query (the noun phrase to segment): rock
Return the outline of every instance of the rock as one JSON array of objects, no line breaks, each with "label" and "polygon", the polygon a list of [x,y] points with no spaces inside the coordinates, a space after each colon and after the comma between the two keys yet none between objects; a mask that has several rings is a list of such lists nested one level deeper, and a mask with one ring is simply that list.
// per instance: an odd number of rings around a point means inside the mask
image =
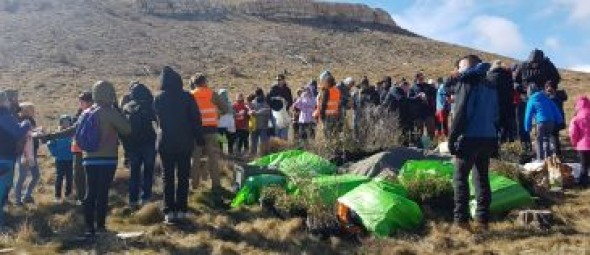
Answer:
[{"label": "rock", "polygon": [[156,14],[209,14],[214,13],[219,14],[238,13],[267,18],[280,19],[298,19],[302,20],[319,19],[323,19],[341,22],[356,22],[368,24],[375,24],[393,27],[397,27],[397,25],[390,15],[385,10],[377,8],[372,8],[364,4],[342,3],[322,2],[311,0],[252,0],[230,1],[226,2],[217,0],[184,1],[178,0],[135,0],[135,6],[144,12]]},{"label": "rock", "polygon": [[553,215],[551,211],[545,210],[523,210],[525,211],[520,211],[518,216],[517,223],[522,226],[533,226],[542,229],[550,229],[553,224]]}]

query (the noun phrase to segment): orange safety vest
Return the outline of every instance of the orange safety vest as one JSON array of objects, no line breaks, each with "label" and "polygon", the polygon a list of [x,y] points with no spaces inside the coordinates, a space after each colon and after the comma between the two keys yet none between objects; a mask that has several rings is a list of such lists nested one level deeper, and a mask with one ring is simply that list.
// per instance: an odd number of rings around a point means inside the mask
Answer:
[{"label": "orange safety vest", "polygon": [[327,104],[326,113],[327,116],[336,117],[339,115],[341,99],[341,94],[339,89],[335,87],[328,88],[329,96]]},{"label": "orange safety vest", "polygon": [[213,95],[214,91],[207,87],[197,87],[192,93],[193,97],[197,104],[201,115],[202,125],[204,127],[218,127],[218,114],[217,107],[213,103]]}]

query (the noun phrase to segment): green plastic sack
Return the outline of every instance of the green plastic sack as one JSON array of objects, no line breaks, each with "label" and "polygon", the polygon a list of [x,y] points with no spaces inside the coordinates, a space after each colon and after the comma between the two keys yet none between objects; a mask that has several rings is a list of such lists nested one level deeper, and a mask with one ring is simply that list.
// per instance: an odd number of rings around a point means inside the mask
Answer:
[{"label": "green plastic sack", "polygon": [[[532,197],[524,187],[517,182],[505,177],[497,175],[489,175],[492,197],[492,201],[490,205],[490,214],[500,214],[519,208],[525,207],[531,205],[533,201]],[[475,217],[477,202],[474,198],[471,202],[471,213],[472,217]],[[471,194],[473,198],[475,193],[473,184],[471,185]]]},{"label": "green plastic sack", "polygon": [[251,162],[250,165],[275,167],[287,176],[307,176],[330,175],[335,173],[338,167],[327,160],[315,154],[300,150],[292,150],[288,151],[272,154]]},{"label": "green plastic sack", "polygon": [[452,179],[454,170],[454,165],[451,161],[428,160],[411,160],[406,162],[400,171],[398,178],[401,183],[403,183],[414,180],[419,180],[429,178],[437,178]]},{"label": "green plastic sack", "polygon": [[[311,188],[314,189],[310,191],[312,196],[318,196],[317,199],[327,205],[335,204],[338,198],[349,192],[364,183],[371,181],[370,177],[354,175],[347,174],[349,175],[344,175],[324,176],[314,177],[311,182]],[[310,198],[315,200],[315,197]]]},{"label": "green plastic sack", "polygon": [[371,232],[380,237],[386,237],[400,229],[410,230],[419,227],[423,219],[423,215],[419,206],[414,202],[402,196],[405,189],[403,187],[384,181],[375,181],[360,185],[360,186],[338,199],[338,201],[352,210],[359,216],[364,226]]},{"label": "green plastic sack", "polygon": [[286,177],[278,175],[262,174],[264,175],[253,176],[249,177],[246,181],[243,187],[236,195],[236,196],[230,205],[235,208],[244,205],[251,205],[256,203],[260,197],[260,192],[264,187],[268,187],[274,185],[285,187],[287,183]]}]

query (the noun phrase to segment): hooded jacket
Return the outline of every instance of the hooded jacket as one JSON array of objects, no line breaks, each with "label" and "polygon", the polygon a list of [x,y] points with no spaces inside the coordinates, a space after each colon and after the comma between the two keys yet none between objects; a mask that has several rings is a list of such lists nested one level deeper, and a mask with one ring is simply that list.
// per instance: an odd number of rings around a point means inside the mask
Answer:
[{"label": "hooded jacket", "polygon": [[545,93],[541,91],[534,93],[528,100],[526,109],[525,114],[525,120],[524,127],[526,132],[530,132],[532,128],[533,117],[536,123],[548,122],[552,122],[557,125],[565,123],[562,115],[555,103],[549,99]]},{"label": "hooded jacket", "polygon": [[[14,163],[17,157],[20,152],[18,146],[22,141],[25,136],[30,129],[30,127],[25,123],[19,123],[15,117],[10,109],[0,106],[0,161],[5,160]],[[5,92],[0,92],[0,102],[2,99],[2,94]]]},{"label": "hooded jacket", "polygon": [[575,150],[582,151],[590,151],[590,101],[587,97],[583,97],[578,99],[575,106],[576,114],[570,122],[569,131],[571,142]]},{"label": "hooded jacket", "polygon": [[174,154],[191,155],[195,144],[200,145],[204,145],[200,112],[191,94],[183,89],[182,77],[170,67],[164,67],[160,77],[160,92],[155,96],[154,106],[159,125],[158,139],[157,143],[159,152],[166,154]]},{"label": "hooded jacket", "polygon": [[548,81],[552,81],[553,86],[557,91],[558,85],[561,81],[561,77],[555,65],[551,62],[549,58],[545,57],[544,52],[535,48],[530,54],[527,60],[520,65],[517,70],[515,81],[519,84],[524,84],[526,87],[529,84],[533,83],[539,86],[544,86]]},{"label": "hooded jacket", "polygon": [[[124,116],[115,108],[116,100],[116,93],[113,84],[105,81],[99,81],[93,85],[92,92],[93,98],[95,102],[95,107],[101,107],[97,112],[100,131],[100,140],[98,149],[94,152],[84,152],[85,164],[90,166],[96,162],[102,164],[102,159],[115,160],[114,165],[118,156],[119,136],[127,136],[132,132],[130,124]],[[97,159],[101,160],[101,162],[95,161]]]},{"label": "hooded jacket", "polygon": [[139,147],[148,146],[153,146],[155,149],[156,133],[153,124],[156,120],[156,118],[153,104],[154,100],[152,93],[144,84],[134,83],[130,88],[128,95],[128,102],[122,106],[125,117],[129,120],[133,130],[130,136],[125,137],[124,142],[126,149],[132,150]]},{"label": "hooded jacket", "polygon": [[461,74],[455,86],[455,117],[451,126],[451,131],[449,139],[449,144],[454,146],[460,137],[474,139],[494,141],[497,139],[499,115],[498,103],[496,87],[486,79],[486,74],[490,67],[490,63],[481,63]]},{"label": "hooded jacket", "polygon": [[303,124],[307,124],[316,122],[314,116],[313,118],[313,113],[316,108],[317,101],[313,96],[313,91],[309,88],[304,91],[299,99],[295,102],[294,107],[300,110],[300,113],[297,122]]}]

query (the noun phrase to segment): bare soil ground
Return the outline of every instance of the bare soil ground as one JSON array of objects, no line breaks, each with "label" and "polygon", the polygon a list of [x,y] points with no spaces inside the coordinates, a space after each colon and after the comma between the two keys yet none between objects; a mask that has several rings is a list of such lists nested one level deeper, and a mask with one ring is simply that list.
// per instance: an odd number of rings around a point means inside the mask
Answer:
[{"label": "bare soil ground", "polygon": [[[384,75],[392,75],[397,81],[403,77],[410,78],[420,69],[433,78],[447,74],[459,56],[475,52],[487,59],[509,59],[419,37],[398,34],[351,24],[324,24],[320,22],[276,22],[242,15],[200,16],[175,15],[159,17],[142,14],[127,1],[61,0],[0,0],[0,88],[19,88],[22,99],[37,103],[39,110],[39,123],[49,129],[55,126],[57,115],[76,112],[76,95],[100,78],[115,82],[119,92],[125,91],[130,80],[139,80],[156,89],[158,85],[157,75],[163,65],[172,65],[186,78],[196,72],[203,72],[210,76],[213,86],[230,88],[232,94],[251,91],[258,86],[268,89],[277,73],[286,71],[292,88],[299,87],[325,69],[332,69],[338,78],[367,76],[374,81]],[[143,210],[145,218],[135,215],[126,205],[128,171],[119,168],[111,196],[111,216],[108,225],[113,231],[145,231],[146,235],[139,240],[121,241],[111,233],[94,244],[81,243],[74,240],[83,227],[81,212],[73,205],[53,205],[54,166],[50,158],[42,156],[43,177],[36,196],[38,205],[25,208],[9,207],[9,228],[13,230],[0,238],[0,248],[15,247],[17,252],[35,254],[70,253],[75,255],[89,250],[97,253],[162,254],[582,254],[590,252],[589,191],[577,190],[568,192],[562,200],[550,205],[560,223],[551,230],[543,231],[520,227],[514,223],[515,215],[509,215],[493,224],[491,233],[474,237],[451,229],[449,218],[431,217],[422,229],[411,233],[402,233],[385,240],[367,239],[360,245],[341,238],[318,240],[306,234],[303,220],[281,220],[257,208],[224,211],[211,207],[205,189],[191,195],[190,201],[195,216],[181,227],[170,227],[160,224],[156,205]],[[589,93],[590,75],[564,71],[564,86],[571,96]],[[229,187],[229,168],[224,173],[224,186]],[[571,114],[573,104],[571,99],[566,106]],[[159,180],[155,190],[161,195],[161,185]]]}]

